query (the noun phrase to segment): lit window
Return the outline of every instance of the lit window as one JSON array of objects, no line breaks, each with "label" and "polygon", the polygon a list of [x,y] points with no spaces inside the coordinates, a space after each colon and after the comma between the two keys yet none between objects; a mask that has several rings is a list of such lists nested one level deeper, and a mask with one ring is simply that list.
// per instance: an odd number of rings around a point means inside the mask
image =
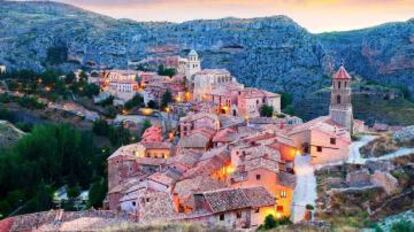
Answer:
[{"label": "lit window", "polygon": [[284,190],[283,189],[280,193],[281,198],[286,198],[287,196],[287,192]]}]

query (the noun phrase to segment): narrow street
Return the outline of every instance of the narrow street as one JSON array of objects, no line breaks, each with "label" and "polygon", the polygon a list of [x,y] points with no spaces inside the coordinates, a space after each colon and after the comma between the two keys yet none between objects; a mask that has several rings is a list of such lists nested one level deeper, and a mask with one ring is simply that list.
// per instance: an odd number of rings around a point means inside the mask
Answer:
[{"label": "narrow street", "polygon": [[314,169],[310,162],[311,156],[296,156],[295,161],[295,165],[294,170],[296,174],[297,178],[297,182],[293,197],[292,216],[291,218],[294,223],[296,223],[304,219],[306,209],[306,205],[310,204],[311,205],[315,206],[315,202],[317,197],[316,188],[316,179],[314,173]]}]

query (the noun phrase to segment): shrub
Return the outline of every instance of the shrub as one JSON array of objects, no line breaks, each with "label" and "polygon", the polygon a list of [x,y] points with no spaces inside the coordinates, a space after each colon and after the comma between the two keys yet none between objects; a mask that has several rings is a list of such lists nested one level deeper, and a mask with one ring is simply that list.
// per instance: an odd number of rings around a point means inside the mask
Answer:
[{"label": "shrub", "polygon": [[266,230],[270,229],[275,228],[281,225],[288,225],[292,224],[292,223],[289,218],[290,217],[282,217],[278,219],[276,219],[273,215],[270,215],[266,216],[264,223],[260,228],[262,228]]},{"label": "shrub", "polygon": [[402,221],[397,222],[392,225],[391,231],[394,232],[410,232],[414,231],[414,223],[410,221],[404,220],[400,220]]},{"label": "shrub", "polygon": [[143,107],[144,105],[144,100],[142,96],[140,94],[136,94],[133,98],[126,102],[124,106],[127,110],[130,110],[135,107]]},{"label": "shrub", "polygon": [[261,106],[260,109],[260,116],[263,117],[272,117],[273,115],[273,111],[274,111],[273,107],[265,104]]}]

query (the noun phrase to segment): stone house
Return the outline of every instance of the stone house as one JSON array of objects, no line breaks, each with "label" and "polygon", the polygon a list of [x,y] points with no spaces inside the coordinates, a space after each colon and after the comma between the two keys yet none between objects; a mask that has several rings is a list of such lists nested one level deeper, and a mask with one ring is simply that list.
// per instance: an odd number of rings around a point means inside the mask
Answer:
[{"label": "stone house", "polygon": [[193,99],[197,101],[204,101],[208,100],[209,93],[210,95],[213,89],[220,85],[232,82],[232,77],[229,71],[222,69],[204,69],[194,74],[193,89]]},{"label": "stone house", "polygon": [[281,96],[278,94],[254,88],[246,88],[239,92],[238,99],[238,107],[239,115],[245,118],[251,118],[260,116],[260,108],[265,104],[273,107],[274,113],[281,113]]},{"label": "stone house", "polygon": [[298,125],[288,132],[288,134],[295,144],[297,149],[303,154],[310,154],[312,158],[311,161],[312,164],[319,164],[334,163],[344,161],[348,158],[349,152],[349,145],[352,143],[350,134],[347,130],[334,122],[328,116],[323,116],[310,121],[301,125]]},{"label": "stone house", "polygon": [[273,211],[275,200],[273,196],[262,187],[251,187],[249,188],[231,188],[221,189],[193,194],[194,198],[196,210],[197,211],[205,213],[197,220],[199,221],[208,224],[220,225],[232,228],[250,228],[262,224],[266,216]]},{"label": "stone house", "polygon": [[180,118],[179,126],[180,132],[180,136],[181,138],[190,134],[193,130],[200,129],[211,129],[216,131],[220,129],[220,122],[218,116],[214,114],[204,113],[198,113],[194,114],[189,114],[188,116]]},{"label": "stone house", "polygon": [[124,102],[125,102],[133,98],[139,89],[139,84],[136,79],[138,75],[138,71],[126,70],[108,70],[101,73],[100,82],[100,86],[102,91],[106,91],[110,93],[115,97],[119,99]]}]

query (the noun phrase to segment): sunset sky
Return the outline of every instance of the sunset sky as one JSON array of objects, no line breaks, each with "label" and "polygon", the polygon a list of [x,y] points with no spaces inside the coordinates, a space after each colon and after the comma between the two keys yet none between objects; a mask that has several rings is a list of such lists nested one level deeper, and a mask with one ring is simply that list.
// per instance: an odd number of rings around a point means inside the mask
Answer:
[{"label": "sunset sky", "polygon": [[212,19],[232,16],[246,18],[276,15],[287,15],[312,32],[336,31],[356,29],[393,21],[404,21],[410,18],[414,17],[414,0],[59,0],[59,1],[75,5],[103,14],[118,18],[128,18],[140,21],[164,21],[179,22],[196,19]]}]

